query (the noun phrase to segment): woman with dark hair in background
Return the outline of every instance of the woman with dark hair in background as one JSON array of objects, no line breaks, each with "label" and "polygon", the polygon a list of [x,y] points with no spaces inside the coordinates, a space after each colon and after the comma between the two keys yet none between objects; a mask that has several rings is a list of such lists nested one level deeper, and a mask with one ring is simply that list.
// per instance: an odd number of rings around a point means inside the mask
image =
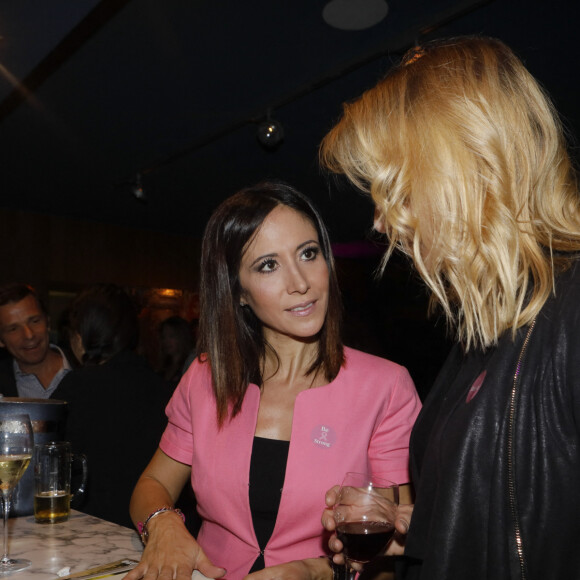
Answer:
[{"label": "woman with dark hair in background", "polygon": [[71,346],[82,367],[67,374],[51,398],[68,401],[68,413],[66,425],[66,439],[70,441],[74,452],[86,454],[88,461],[89,475],[86,498],[82,505],[82,511],[127,526],[131,526],[128,505],[133,487],[157,446],[161,434],[166,424],[164,409],[169,397],[160,378],[135,351],[138,341],[138,313],[133,301],[123,289],[112,284],[97,284],[82,291],[73,301],[70,311],[70,336]]},{"label": "woman with dark hair in background", "polygon": [[166,383],[166,386],[173,390],[195,357],[195,342],[193,328],[185,319],[178,315],[174,315],[167,318],[160,323],[158,332],[159,346],[159,363],[157,371]]},{"label": "woman with dark hair in background", "polygon": [[[345,108],[342,119],[324,140],[320,153],[324,164],[370,194],[376,205],[375,228],[389,237],[389,254],[397,248],[409,257],[431,292],[432,304],[441,308],[457,341],[427,398],[411,437],[411,465],[417,500],[412,515],[400,515],[399,532],[408,531],[405,553],[409,558],[408,577],[428,580],[578,578],[580,573],[580,280],[580,198],[577,179],[568,154],[561,124],[550,100],[516,55],[498,39],[466,37],[429,43],[409,53],[383,80]],[[330,512],[324,515],[325,526],[334,527]],[[331,491],[327,502],[332,505],[336,494]],[[340,550],[340,542],[334,537],[332,547]]]},{"label": "woman with dark hair in background", "polygon": [[[305,196],[283,183],[264,183],[241,191],[220,205],[208,222],[202,244],[199,345],[200,353],[180,382],[167,409],[169,423],[156,453],[135,489],[130,511],[146,545],[141,562],[126,578],[130,579],[166,577],[188,580],[195,569],[212,578],[224,576],[236,580],[252,572],[253,579],[333,576],[328,559],[319,557],[328,552],[319,510],[327,487],[347,471],[371,471],[402,484],[408,483],[408,434],[421,405],[407,370],[397,364],[342,346],[340,334],[341,303],[328,234],[320,216]],[[188,480],[193,487],[203,523],[197,539],[189,535],[173,505]]]}]

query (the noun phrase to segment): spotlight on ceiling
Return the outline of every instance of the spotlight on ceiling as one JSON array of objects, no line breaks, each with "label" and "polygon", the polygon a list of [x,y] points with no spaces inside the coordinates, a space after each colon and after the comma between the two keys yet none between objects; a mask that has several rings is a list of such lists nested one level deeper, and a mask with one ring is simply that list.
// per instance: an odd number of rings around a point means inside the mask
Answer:
[{"label": "spotlight on ceiling", "polygon": [[371,27],[379,23],[387,16],[388,10],[388,5],[386,0],[330,0],[324,7],[322,15],[326,23],[335,28],[343,30],[363,30]]},{"label": "spotlight on ceiling", "polygon": [[256,136],[260,144],[267,150],[273,150],[277,148],[284,139],[284,131],[281,123],[270,117],[270,113],[268,112],[266,120],[260,123],[258,127]]},{"label": "spotlight on ceiling", "polygon": [[133,196],[139,201],[145,203],[147,200],[142,181],[142,175],[139,173],[137,173],[134,180],[130,185],[130,189]]}]

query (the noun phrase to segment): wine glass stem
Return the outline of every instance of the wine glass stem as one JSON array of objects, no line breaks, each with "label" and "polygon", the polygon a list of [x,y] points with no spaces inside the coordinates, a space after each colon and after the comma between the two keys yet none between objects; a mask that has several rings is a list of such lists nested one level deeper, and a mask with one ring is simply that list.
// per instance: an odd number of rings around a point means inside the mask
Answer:
[{"label": "wine glass stem", "polygon": [[10,563],[10,559],[8,556],[8,520],[11,504],[11,490],[2,490],[3,514],[3,556],[0,561],[0,565],[4,565]]}]

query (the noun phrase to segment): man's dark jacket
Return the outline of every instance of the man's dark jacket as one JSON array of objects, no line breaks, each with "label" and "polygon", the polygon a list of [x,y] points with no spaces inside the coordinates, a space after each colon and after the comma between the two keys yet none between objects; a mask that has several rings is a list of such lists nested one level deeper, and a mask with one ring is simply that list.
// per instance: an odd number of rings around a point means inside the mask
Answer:
[{"label": "man's dark jacket", "polygon": [[0,393],[6,397],[17,397],[18,395],[15,377],[13,367],[13,360],[11,356],[3,354],[0,360]]}]

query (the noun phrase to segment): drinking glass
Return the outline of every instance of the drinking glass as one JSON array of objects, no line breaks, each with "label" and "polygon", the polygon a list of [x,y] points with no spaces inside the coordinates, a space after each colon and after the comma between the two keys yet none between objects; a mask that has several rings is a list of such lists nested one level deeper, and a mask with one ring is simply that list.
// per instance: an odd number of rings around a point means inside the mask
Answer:
[{"label": "drinking glass", "polygon": [[0,487],[4,519],[3,530],[4,534],[3,549],[3,556],[0,562],[0,574],[15,572],[28,568],[31,564],[30,560],[20,559],[11,559],[8,555],[8,530],[7,526],[11,503],[12,493],[15,487],[30,464],[33,450],[33,431],[29,416],[25,414],[4,416],[0,421]]},{"label": "drinking glass", "polygon": [[[87,459],[83,454],[72,454],[70,443],[65,441],[52,441],[34,446],[34,516],[37,523],[57,523],[69,520],[71,506],[71,502],[81,497],[85,491],[87,480]],[[71,494],[71,470],[73,463],[82,466],[82,480],[76,486],[76,491]]]},{"label": "drinking glass", "polygon": [[385,551],[395,532],[394,526],[399,498],[398,485],[391,481],[377,477],[369,473],[348,472],[342,482],[333,511],[338,539],[342,542],[350,580],[354,579],[357,572],[353,567],[353,563],[359,564],[358,569],[362,568],[368,562]]}]

